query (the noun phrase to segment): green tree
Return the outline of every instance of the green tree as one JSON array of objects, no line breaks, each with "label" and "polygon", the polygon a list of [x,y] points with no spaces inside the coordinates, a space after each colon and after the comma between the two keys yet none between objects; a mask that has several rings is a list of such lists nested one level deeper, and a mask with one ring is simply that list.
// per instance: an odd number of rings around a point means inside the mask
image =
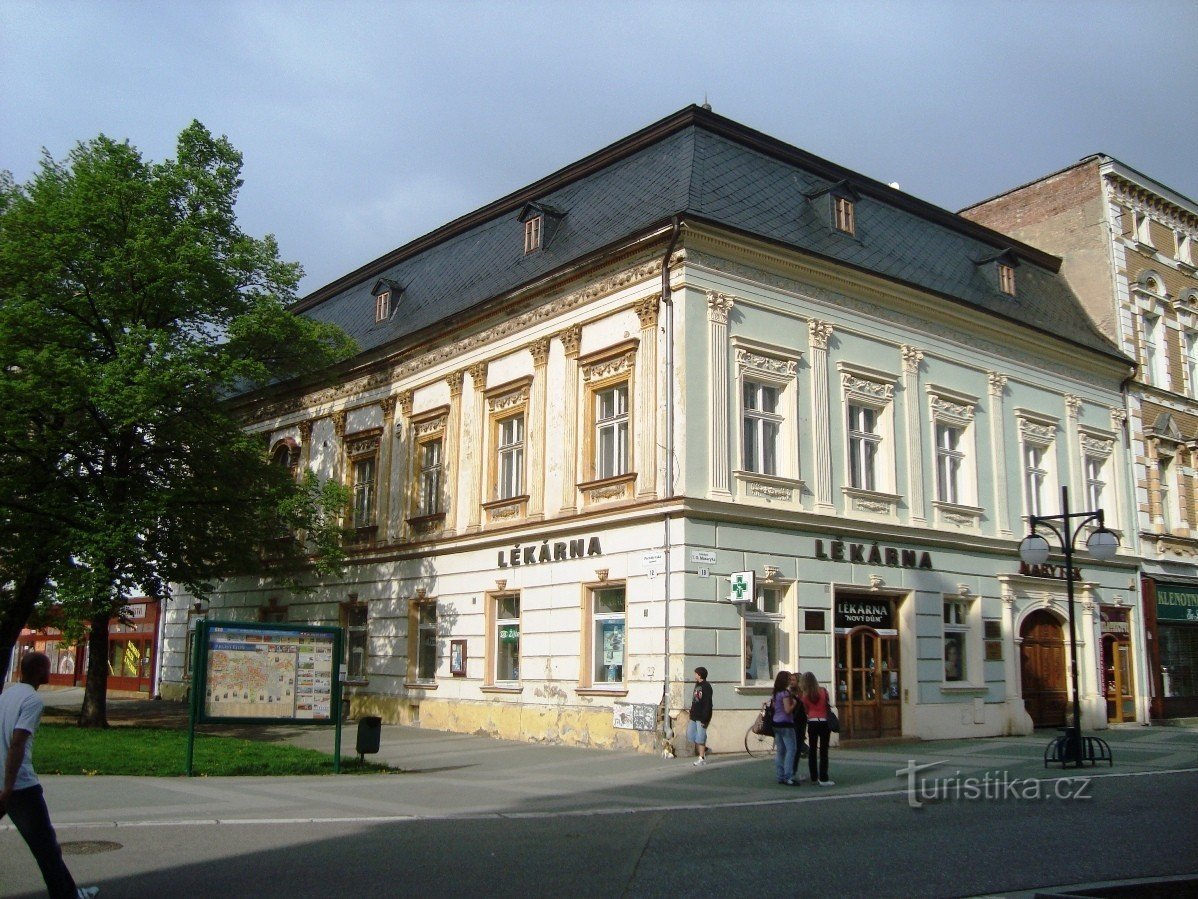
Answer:
[{"label": "green tree", "polygon": [[[340,329],[288,312],[301,273],[298,265],[281,260],[273,237],[253,238],[238,228],[234,208],[241,181],[242,156],[195,121],[179,135],[176,159],[150,164],[130,144],[103,137],[77,145],[61,163],[44,154],[39,170],[27,185],[0,180],[0,540],[0,659],[7,659],[15,636],[31,611],[30,599],[51,586],[71,621],[90,621],[88,679],[80,724],[105,726],[108,629],[135,590],[161,599],[175,583],[202,597],[223,576],[254,571],[263,561],[262,546],[271,546],[274,566],[285,565],[317,546],[324,565],[337,565],[336,523],[346,497],[338,487],[294,480],[285,469],[270,464],[262,437],[245,432],[227,399],[258,386],[314,373],[354,353],[354,344]],[[308,540],[280,540],[279,534],[298,532]]]}]

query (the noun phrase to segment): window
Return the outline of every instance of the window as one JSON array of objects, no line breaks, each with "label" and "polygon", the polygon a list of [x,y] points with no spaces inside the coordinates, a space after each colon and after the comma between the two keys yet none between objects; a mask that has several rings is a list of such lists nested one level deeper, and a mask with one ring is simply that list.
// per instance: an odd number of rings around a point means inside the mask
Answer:
[{"label": "window", "polygon": [[853,201],[845,197],[834,197],[835,226],[837,230],[850,235],[855,234],[855,214]]},{"label": "window", "polygon": [[1104,473],[1106,459],[1087,454],[1084,458],[1084,466],[1086,485],[1087,511],[1103,510],[1106,491],[1106,483]]},{"label": "window", "polygon": [[590,649],[590,684],[597,686],[605,686],[623,684],[626,670],[626,594],[624,584],[589,588],[587,599],[591,640]]},{"label": "window", "polygon": [[1015,271],[1012,266],[1004,263],[999,263],[998,267],[999,283],[1000,289],[1003,293],[1014,297],[1016,293],[1015,284]]},{"label": "window", "polygon": [[345,654],[346,676],[347,681],[365,682],[367,676],[367,607],[365,603],[359,602],[351,594],[351,601],[342,604],[340,617],[342,626],[345,630]]},{"label": "window", "polygon": [[543,216],[535,216],[524,222],[524,252],[526,255],[540,249],[542,245],[542,230]]},{"label": "window", "polygon": [[878,454],[882,439],[878,426],[879,410],[861,405],[850,405],[848,409],[849,427],[849,455],[850,485],[855,488],[872,491],[878,490]]},{"label": "window", "polygon": [[1165,354],[1162,341],[1163,337],[1164,327],[1159,316],[1146,314],[1142,318],[1143,328],[1144,374],[1149,383],[1159,387],[1167,387],[1165,368]]},{"label": "window", "polygon": [[962,448],[963,429],[944,423],[936,423],[937,482],[937,496],[940,501],[955,504],[961,503],[961,489],[962,467],[965,455]]},{"label": "window", "polygon": [[1145,212],[1133,211],[1132,215],[1133,225],[1133,235],[1135,240],[1142,245],[1151,248],[1152,246],[1150,218]]},{"label": "window", "polygon": [[497,424],[498,437],[497,446],[498,477],[497,482],[497,499],[508,499],[521,495],[523,491],[524,445],[524,417],[522,413],[500,420]]},{"label": "window", "polygon": [[969,628],[969,618],[970,602],[961,600],[946,600],[943,605],[944,643],[944,680],[949,683],[967,681],[967,636]]},{"label": "window", "polygon": [[1048,473],[1046,466],[1046,448],[1040,445],[1032,444],[1026,444],[1024,448],[1024,466],[1025,496],[1028,515],[1042,515],[1045,496]]},{"label": "window", "polygon": [[1173,530],[1177,522],[1177,507],[1176,482],[1173,456],[1162,455],[1158,457],[1158,483],[1160,514],[1160,523],[1165,531]]},{"label": "window", "polygon": [[1194,263],[1192,252],[1192,240],[1188,232],[1177,230],[1175,233],[1175,258],[1180,262],[1186,265],[1193,265]]},{"label": "window", "polygon": [[416,611],[416,681],[420,683],[428,683],[437,679],[437,604],[433,602],[413,603]]},{"label": "window", "polygon": [[418,445],[419,470],[418,513],[421,517],[443,513],[442,490],[442,481],[443,467],[442,460],[443,438],[437,437],[424,441]]},{"label": "window", "polygon": [[789,642],[785,624],[784,587],[758,585],[754,603],[745,609],[743,618],[744,650],[744,684],[749,685],[772,684],[777,673],[789,665]]},{"label": "window", "polygon": [[391,291],[384,291],[376,295],[376,300],[375,319],[376,323],[386,320],[390,315],[390,309]]},{"label": "window", "polygon": [[762,474],[775,475],[779,474],[778,457],[778,448],[783,419],[780,413],[780,391],[778,387],[746,379],[743,383],[743,466],[746,471]]},{"label": "window", "polygon": [[491,647],[493,663],[492,672],[493,682],[510,683],[520,681],[520,594],[503,594],[492,597],[491,604],[493,619],[493,642]]},{"label": "window", "polygon": [[374,518],[375,512],[376,460],[372,457],[352,461],[352,526],[356,528],[368,527],[375,523]]},{"label": "window", "polygon": [[299,457],[299,448],[297,443],[290,438],[277,442],[271,453],[271,463],[288,471],[294,478],[298,469]]},{"label": "window", "polygon": [[1198,398],[1198,332],[1187,330],[1184,341],[1184,351],[1185,355],[1184,364],[1188,395],[1193,398]]},{"label": "window", "polygon": [[595,438],[596,455],[595,474],[598,479],[613,477],[625,474],[629,468],[629,446],[628,386],[626,382],[594,392]]}]

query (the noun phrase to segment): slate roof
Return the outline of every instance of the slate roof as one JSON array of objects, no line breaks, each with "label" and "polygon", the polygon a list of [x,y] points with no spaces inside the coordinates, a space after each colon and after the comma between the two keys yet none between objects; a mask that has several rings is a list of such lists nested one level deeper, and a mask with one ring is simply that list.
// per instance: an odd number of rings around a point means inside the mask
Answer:
[{"label": "slate roof", "polygon": [[[299,301],[294,310],[341,326],[367,351],[411,338],[473,308],[629,238],[665,226],[675,215],[705,221],[905,283],[1056,335],[1075,344],[1132,364],[1096,329],[1059,273],[1060,259],[694,105],[366,265]],[[812,195],[843,180],[857,193],[855,236],[835,232]],[[519,215],[531,201],[564,213],[542,251],[525,255]],[[1018,262],[1016,298],[1003,295],[984,271],[984,261],[1010,250]],[[390,319],[376,324],[371,289],[381,277],[403,287]]]}]

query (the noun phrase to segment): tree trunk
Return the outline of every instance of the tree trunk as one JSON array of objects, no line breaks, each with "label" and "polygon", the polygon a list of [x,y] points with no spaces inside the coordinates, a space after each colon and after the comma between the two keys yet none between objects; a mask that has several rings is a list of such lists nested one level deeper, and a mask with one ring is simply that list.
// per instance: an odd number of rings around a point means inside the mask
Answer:
[{"label": "tree trunk", "polygon": [[106,614],[92,617],[88,640],[88,659],[86,684],[83,704],[78,721],[79,727],[98,728],[108,728],[106,710],[110,616]]},{"label": "tree trunk", "polygon": [[0,608],[0,691],[8,679],[10,661],[21,631],[25,626],[48,580],[48,567],[39,562],[31,566],[19,581],[10,601]]}]

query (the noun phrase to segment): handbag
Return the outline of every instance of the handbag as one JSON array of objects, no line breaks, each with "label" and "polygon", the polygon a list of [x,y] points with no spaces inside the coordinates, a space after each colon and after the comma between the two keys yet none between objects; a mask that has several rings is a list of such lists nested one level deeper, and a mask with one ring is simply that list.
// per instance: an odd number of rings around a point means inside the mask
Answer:
[{"label": "handbag", "polygon": [[763,736],[774,736],[773,716],[774,710],[773,702],[764,703],[761,710],[758,714],[751,729],[753,733]]},{"label": "handbag", "polygon": [[833,709],[831,705],[830,697],[825,689],[825,695],[828,705],[828,710],[826,719],[830,733],[834,733],[838,734],[840,731],[840,723],[838,717]]}]

